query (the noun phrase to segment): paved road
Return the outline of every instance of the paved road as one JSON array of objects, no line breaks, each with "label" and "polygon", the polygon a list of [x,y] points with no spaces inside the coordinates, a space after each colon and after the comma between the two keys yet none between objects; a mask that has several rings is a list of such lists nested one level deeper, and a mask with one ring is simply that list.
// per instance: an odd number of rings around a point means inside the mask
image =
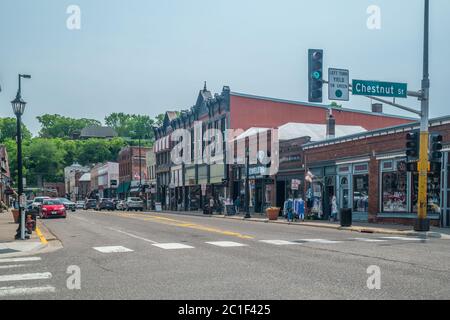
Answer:
[{"label": "paved road", "polygon": [[[64,248],[55,252],[17,259],[0,260],[0,299],[221,299],[450,299],[450,241],[435,239],[400,238],[315,228],[250,222],[202,217],[129,213],[103,213],[82,211],[70,215],[67,220],[45,220],[44,224],[62,241]],[[367,286],[367,268],[374,265],[381,269],[381,290],[369,290]],[[68,290],[67,284],[69,266],[78,266],[81,272],[81,290]]]}]

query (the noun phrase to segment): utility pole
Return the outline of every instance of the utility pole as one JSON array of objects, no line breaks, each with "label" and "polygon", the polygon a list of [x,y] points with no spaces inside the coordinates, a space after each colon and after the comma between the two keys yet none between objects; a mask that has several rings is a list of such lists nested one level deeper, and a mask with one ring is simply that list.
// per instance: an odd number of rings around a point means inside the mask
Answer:
[{"label": "utility pole", "polygon": [[423,75],[421,97],[419,98],[421,101],[421,112],[420,135],[420,150],[418,167],[419,171],[418,200],[418,218],[415,224],[415,231],[425,232],[430,230],[430,225],[429,220],[427,217],[427,208],[428,202],[427,195],[428,173],[428,160],[429,138],[429,132],[428,128],[429,124],[429,91],[430,87],[429,70],[429,0],[425,0],[424,21],[424,40],[423,63]]}]

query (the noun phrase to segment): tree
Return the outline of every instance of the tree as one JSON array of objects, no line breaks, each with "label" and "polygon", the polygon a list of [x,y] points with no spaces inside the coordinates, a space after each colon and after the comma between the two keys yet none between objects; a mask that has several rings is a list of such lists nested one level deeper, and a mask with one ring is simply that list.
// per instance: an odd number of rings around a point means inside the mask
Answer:
[{"label": "tree", "polygon": [[[0,118],[0,143],[6,142],[4,141],[8,139],[14,139],[14,141],[16,137],[17,127],[16,118]],[[22,136],[24,140],[26,140],[31,139],[32,135],[30,131],[28,129],[23,123],[22,126]]]},{"label": "tree", "polygon": [[86,127],[94,125],[101,126],[101,122],[93,119],[85,119],[87,118],[78,119],[70,118],[55,114],[55,115],[46,114],[37,118],[41,125],[41,129],[39,134],[41,138],[63,138],[68,139],[72,138],[75,133],[79,132]]},{"label": "tree", "polygon": [[119,137],[136,139],[140,137],[144,139],[152,140],[154,136],[153,133],[153,127],[155,123],[153,119],[148,116],[144,115],[140,115],[119,113],[113,113],[106,117],[105,120],[106,125],[112,127],[118,133]]},{"label": "tree", "polygon": [[64,180],[64,173],[63,171],[65,166],[64,159],[66,152],[64,149],[58,147],[58,141],[53,139],[47,139],[35,138],[24,148],[24,165],[27,169],[26,176],[28,182],[36,184],[41,177],[44,181],[51,182],[59,182]]}]

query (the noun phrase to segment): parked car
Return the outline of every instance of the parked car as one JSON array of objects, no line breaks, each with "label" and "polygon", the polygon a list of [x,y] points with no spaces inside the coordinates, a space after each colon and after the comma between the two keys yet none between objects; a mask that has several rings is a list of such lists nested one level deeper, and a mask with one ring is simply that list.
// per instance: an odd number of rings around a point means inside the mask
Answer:
[{"label": "parked car", "polygon": [[67,213],[66,208],[63,203],[58,199],[44,199],[41,206],[40,205],[39,214],[40,218],[43,219],[53,217],[58,217],[65,218],[67,217]]},{"label": "parked car", "polygon": [[113,200],[111,199],[103,198],[99,200],[97,204],[97,210],[100,211],[104,210],[113,211],[115,210],[115,205]]},{"label": "parked car", "polygon": [[85,202],[83,201],[77,201],[76,204],[76,209],[84,209],[84,206]]},{"label": "parked car", "polygon": [[126,202],[126,210],[129,211],[135,210],[136,211],[143,211],[144,209],[144,203],[142,199],[141,198],[133,197],[129,197]]},{"label": "parked car", "polygon": [[31,210],[35,212],[39,212],[40,208],[42,205],[44,201],[44,200],[51,199],[50,197],[38,197],[34,198],[32,203]]},{"label": "parked car", "polygon": [[126,209],[126,201],[122,200],[121,200],[117,202],[116,205],[116,210],[118,210],[125,211]]},{"label": "parked car", "polygon": [[66,209],[67,210],[71,210],[69,211],[75,212],[76,210],[76,204],[73,202],[65,198],[58,198],[64,205]]},{"label": "parked car", "polygon": [[97,201],[98,200],[93,199],[89,199],[85,201],[84,206],[84,210],[95,209],[96,209]]}]

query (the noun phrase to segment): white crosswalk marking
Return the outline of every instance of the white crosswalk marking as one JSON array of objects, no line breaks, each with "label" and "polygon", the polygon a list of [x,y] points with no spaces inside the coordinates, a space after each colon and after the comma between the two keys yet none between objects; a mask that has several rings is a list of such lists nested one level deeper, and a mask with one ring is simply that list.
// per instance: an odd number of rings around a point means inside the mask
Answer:
[{"label": "white crosswalk marking", "polygon": [[52,278],[52,274],[48,272],[44,272],[46,273],[40,273],[22,274],[6,275],[0,276],[0,282],[20,281],[39,280],[48,279]]},{"label": "white crosswalk marking", "polygon": [[26,262],[30,262],[39,261],[42,259],[39,257],[26,257],[22,258],[10,258],[0,259],[0,263],[9,263]]},{"label": "white crosswalk marking", "polygon": [[269,244],[280,246],[289,245],[299,245],[299,243],[291,242],[292,241],[278,240],[261,240],[260,242],[264,243]]},{"label": "white crosswalk marking", "polygon": [[19,268],[27,266],[23,264],[19,265],[12,265],[0,266],[0,270],[3,269],[8,269]]},{"label": "white crosswalk marking", "polygon": [[340,241],[334,241],[322,239],[302,239],[298,241],[311,243],[324,244],[337,244],[342,242]]},{"label": "white crosswalk marking", "polygon": [[108,246],[104,247],[93,247],[93,249],[99,252],[104,253],[124,253],[133,252],[133,250],[127,248],[122,246]]},{"label": "white crosswalk marking", "polygon": [[208,244],[220,247],[243,247],[247,246],[247,245],[235,242],[225,241],[218,241],[216,242],[205,242]]},{"label": "white crosswalk marking", "polygon": [[400,237],[383,237],[382,239],[392,240],[407,241],[425,241],[429,239],[417,238]]},{"label": "white crosswalk marking", "polygon": [[383,242],[387,242],[388,240],[377,239],[361,238],[353,238],[352,240],[363,242],[371,242],[376,243]]},{"label": "white crosswalk marking", "polygon": [[163,249],[168,250],[188,249],[194,249],[194,247],[182,244],[176,243],[168,243],[164,244],[153,244],[153,246]]},{"label": "white crosswalk marking", "polygon": [[12,296],[29,295],[37,294],[50,293],[55,293],[56,291],[55,287],[51,286],[45,286],[41,287],[6,287],[0,288],[0,297]]}]

